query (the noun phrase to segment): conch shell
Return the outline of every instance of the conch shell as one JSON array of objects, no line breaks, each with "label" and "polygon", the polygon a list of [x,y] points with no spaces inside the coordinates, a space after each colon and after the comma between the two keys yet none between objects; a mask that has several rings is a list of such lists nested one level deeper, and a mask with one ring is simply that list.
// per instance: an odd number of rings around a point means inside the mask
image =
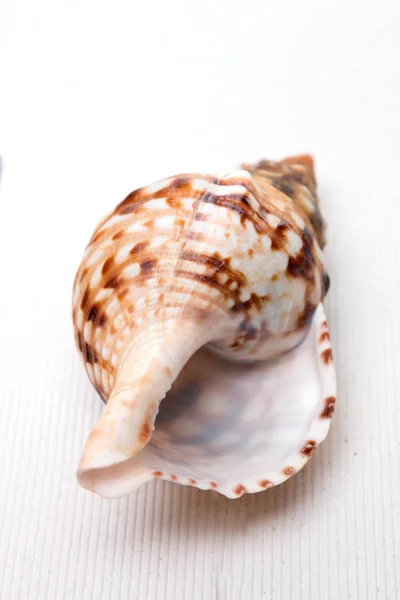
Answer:
[{"label": "conch shell", "polygon": [[[322,255],[326,228],[319,209],[312,157],[303,155],[276,162],[262,160],[221,177],[199,174],[182,174],[133,191],[97,227],[87,247],[74,283],[73,316],[76,342],[90,379],[106,405],[87,441],[78,470],[79,484],[106,497],[117,497],[128,493],[153,476],[220,492],[232,498],[280,483],[299,470],[328,431],[335,401],[335,378],[328,330],[322,303],[329,286]],[[155,424],[161,401],[166,396]]]}]

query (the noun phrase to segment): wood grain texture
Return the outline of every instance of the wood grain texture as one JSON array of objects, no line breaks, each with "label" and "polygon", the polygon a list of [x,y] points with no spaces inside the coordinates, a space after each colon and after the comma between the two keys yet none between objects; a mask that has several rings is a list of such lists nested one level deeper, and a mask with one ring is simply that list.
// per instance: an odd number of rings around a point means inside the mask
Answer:
[{"label": "wood grain texture", "polygon": [[[0,152],[4,163],[0,194],[0,249],[2,276],[0,300],[0,598],[6,600],[217,600],[262,599],[383,600],[400,598],[400,481],[400,367],[399,137],[400,131],[398,66],[400,58],[400,13],[396,2],[336,2],[329,5],[312,0],[300,3],[231,2],[207,3],[196,13],[180,1],[136,6],[131,3],[61,3],[5,1],[0,27],[0,55],[2,62],[2,93],[0,99]],[[330,434],[302,472],[280,487],[232,501],[213,493],[156,480],[121,501],[105,501],[77,487],[75,470],[83,444],[103,406],[88,382],[73,343],[70,306],[73,277],[85,243],[96,221],[131,189],[172,173],[195,170],[224,173],[240,162],[304,151],[315,154],[322,207],[328,222],[326,258],[331,281],[327,309],[338,376],[338,400]]]}]

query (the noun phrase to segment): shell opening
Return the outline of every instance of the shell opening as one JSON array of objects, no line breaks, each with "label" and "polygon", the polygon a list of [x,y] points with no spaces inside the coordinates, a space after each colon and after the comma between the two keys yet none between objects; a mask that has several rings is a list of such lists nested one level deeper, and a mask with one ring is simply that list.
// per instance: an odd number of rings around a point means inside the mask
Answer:
[{"label": "shell opening", "polygon": [[[233,498],[239,497],[238,489],[253,492],[281,483],[304,466],[316,447],[325,437],[328,431],[332,414],[326,410],[325,403],[335,397],[335,378],[332,363],[325,359],[330,348],[323,308],[320,304],[306,339],[292,351],[272,361],[250,364],[231,363],[202,349],[189,359],[163,400],[151,440],[134,455],[114,451],[109,434],[106,440],[107,446],[100,455],[86,448],[78,474],[79,481],[85,487],[107,498],[119,497],[128,493],[153,477],[166,479],[206,489],[213,489]],[[122,442],[116,429],[116,443]]]}]

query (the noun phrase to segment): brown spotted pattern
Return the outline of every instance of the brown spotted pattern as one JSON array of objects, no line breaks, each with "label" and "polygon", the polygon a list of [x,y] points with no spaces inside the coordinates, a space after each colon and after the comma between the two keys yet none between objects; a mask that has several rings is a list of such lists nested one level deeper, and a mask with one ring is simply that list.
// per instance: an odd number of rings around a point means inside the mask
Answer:
[{"label": "brown spotted pattern", "polygon": [[271,481],[267,480],[261,480],[260,482],[259,480],[259,485],[262,489],[266,489],[273,486],[273,483]]},{"label": "brown spotted pattern", "polygon": [[290,466],[283,468],[283,474],[288,477],[294,475],[296,471],[294,467]]},{"label": "brown spotted pattern", "polygon": [[308,457],[311,456],[317,445],[317,444],[315,441],[311,440],[309,440],[303,448],[302,447],[301,453],[306,456]]},{"label": "brown spotted pattern", "polygon": [[333,356],[332,349],[330,348],[328,348],[321,353],[321,357],[325,365],[327,365],[333,361]]},{"label": "brown spotted pattern", "polygon": [[325,341],[329,341],[330,339],[330,335],[328,331],[323,331],[325,332],[322,332],[319,339],[319,343],[321,344]]},{"label": "brown spotted pattern", "polygon": [[[247,172],[239,171],[220,178],[210,175],[194,174],[180,175],[134,191],[100,222],[90,240],[74,283],[73,318],[76,343],[92,382],[105,402],[113,390],[119,365],[137,331],[158,320],[179,319],[213,324],[209,331],[221,331],[214,323],[230,323],[218,337],[208,340],[218,351],[235,358],[261,359],[276,355],[293,347],[304,337],[318,305],[329,287],[329,279],[324,269],[321,251],[324,241],[324,223],[320,214],[312,159],[306,155],[277,162],[263,160],[254,165],[242,165]],[[150,425],[144,425],[141,434],[143,442],[151,435]],[[325,350],[324,360],[327,364],[332,358]]]},{"label": "brown spotted pattern", "polygon": [[242,484],[238,484],[234,487],[233,491],[236,496],[242,496],[245,492],[246,494],[246,489]]},{"label": "brown spotted pattern", "polygon": [[139,436],[140,443],[144,445],[146,443],[147,443],[150,438],[152,429],[149,423],[144,423],[142,426]]},{"label": "brown spotted pattern", "polygon": [[327,398],[326,399],[324,403],[324,408],[321,414],[321,418],[332,418],[335,408],[336,398],[332,396],[331,396]]}]

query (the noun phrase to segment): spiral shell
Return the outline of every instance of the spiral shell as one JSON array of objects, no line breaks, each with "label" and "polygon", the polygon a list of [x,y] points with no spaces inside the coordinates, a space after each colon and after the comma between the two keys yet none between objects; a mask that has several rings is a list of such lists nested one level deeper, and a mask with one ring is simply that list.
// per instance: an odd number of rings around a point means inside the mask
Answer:
[{"label": "spiral shell", "polygon": [[[78,473],[79,480],[84,486],[108,496],[127,492],[160,470],[146,464],[145,452],[151,437],[160,402],[189,360],[203,345],[222,357],[207,363],[210,371],[218,365],[219,372],[225,371],[226,360],[235,361],[237,372],[249,363],[260,364],[259,374],[272,369],[271,359],[282,359],[287,352],[292,355],[305,344],[311,326],[322,309],[317,310],[329,287],[329,279],[324,268],[322,252],[325,226],[319,209],[312,159],[307,155],[276,162],[263,160],[222,177],[198,174],[179,175],[133,191],[98,225],[87,247],[74,284],[73,314],[76,342],[91,382],[107,405],[87,444]],[[204,378],[198,361],[198,372]]]}]

